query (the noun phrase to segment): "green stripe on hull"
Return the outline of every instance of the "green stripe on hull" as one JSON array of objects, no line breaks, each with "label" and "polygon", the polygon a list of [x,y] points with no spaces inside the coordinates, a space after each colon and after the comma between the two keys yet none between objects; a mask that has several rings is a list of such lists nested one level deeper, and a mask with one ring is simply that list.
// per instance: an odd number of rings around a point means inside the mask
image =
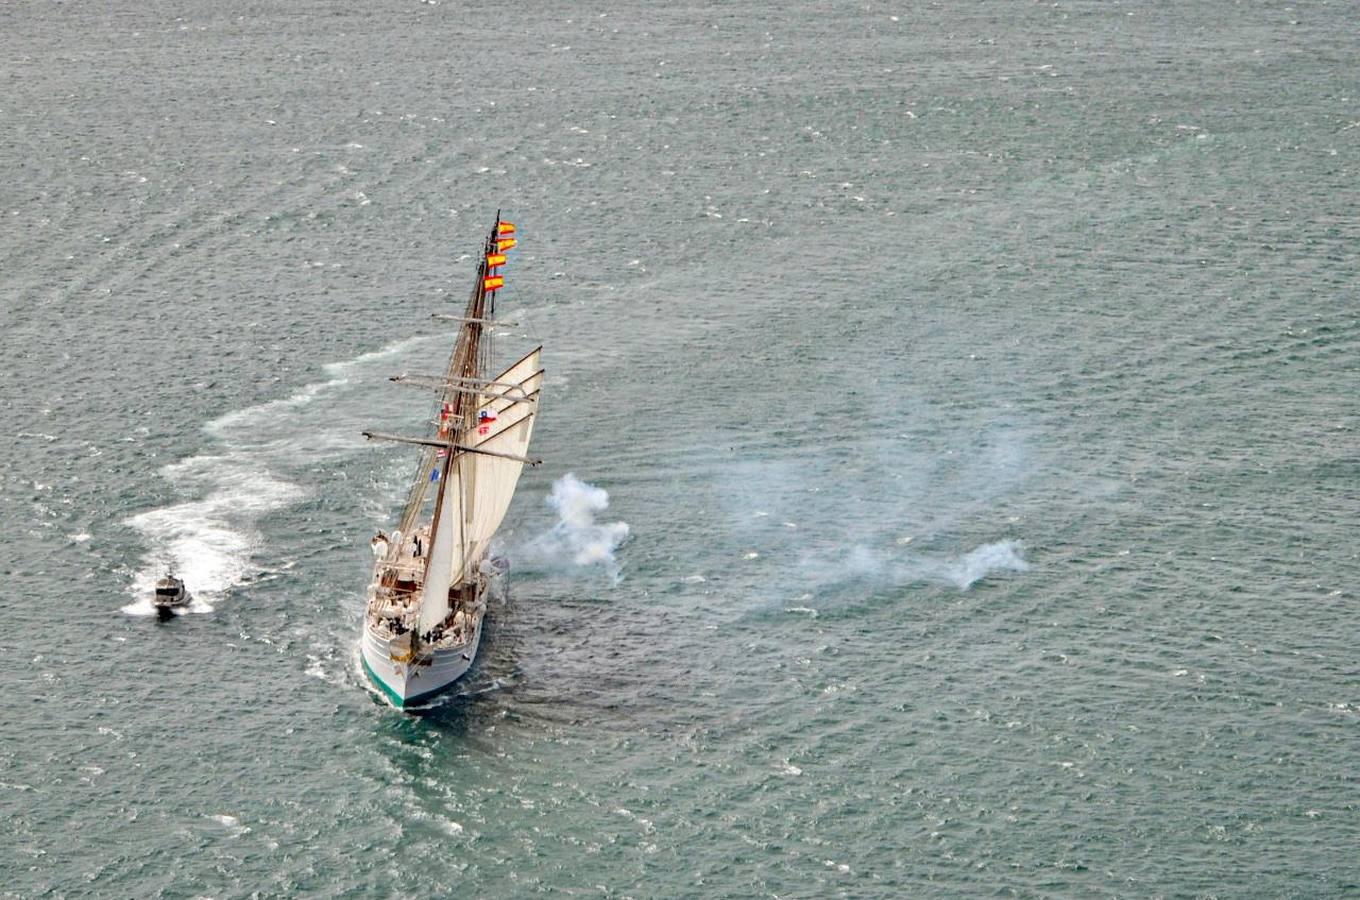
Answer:
[{"label": "green stripe on hull", "polygon": [[390,703],[400,710],[427,701],[451,688],[457,683],[458,678],[435,690],[404,699],[376,674],[361,651],[360,659],[364,669],[370,679],[380,690]]},{"label": "green stripe on hull", "polygon": [[393,705],[400,709],[404,707],[406,701],[376,674],[361,651],[360,657],[363,667],[370,679]]}]

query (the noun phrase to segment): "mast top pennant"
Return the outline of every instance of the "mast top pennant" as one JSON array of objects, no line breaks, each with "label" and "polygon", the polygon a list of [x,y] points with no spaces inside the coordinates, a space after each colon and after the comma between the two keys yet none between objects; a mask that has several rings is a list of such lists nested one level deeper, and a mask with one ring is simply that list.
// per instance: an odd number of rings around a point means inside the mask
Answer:
[{"label": "mast top pennant", "polygon": [[483,292],[493,292],[504,286],[504,278],[498,271],[499,267],[504,266],[508,260],[504,252],[516,246],[517,239],[505,236],[516,233],[516,228],[512,223],[498,220],[493,231],[484,259],[484,276],[482,282]]}]

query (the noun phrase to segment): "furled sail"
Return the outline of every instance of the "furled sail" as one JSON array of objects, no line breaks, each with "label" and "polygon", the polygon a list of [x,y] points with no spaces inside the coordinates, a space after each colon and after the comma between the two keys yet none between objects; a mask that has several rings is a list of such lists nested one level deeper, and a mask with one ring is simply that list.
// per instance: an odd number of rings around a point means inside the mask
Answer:
[{"label": "furled sail", "polygon": [[[509,508],[523,465],[522,460],[464,451],[450,462],[422,597],[419,625],[422,634],[431,630],[449,614],[449,588],[474,577],[490,541]],[[527,453],[543,377],[540,361],[541,348],[536,349],[492,380],[494,384],[476,410],[474,429],[462,439],[466,446],[522,458]]]},{"label": "furled sail", "polygon": [[461,473],[461,457],[455,457],[449,465],[439,508],[436,514],[436,527],[433,544],[430,550],[422,593],[419,620],[419,631],[423,634],[428,633],[446,617],[450,611],[449,590],[452,584],[455,566],[461,571],[463,491]]}]

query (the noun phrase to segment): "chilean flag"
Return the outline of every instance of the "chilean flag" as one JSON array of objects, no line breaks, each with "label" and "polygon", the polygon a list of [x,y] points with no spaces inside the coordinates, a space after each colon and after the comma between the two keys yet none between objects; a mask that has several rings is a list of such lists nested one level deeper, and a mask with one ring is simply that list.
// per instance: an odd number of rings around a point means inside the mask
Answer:
[{"label": "chilean flag", "polygon": [[489,433],[491,425],[497,420],[497,412],[489,408],[484,408],[478,412],[478,419],[479,423],[478,432],[481,436]]}]

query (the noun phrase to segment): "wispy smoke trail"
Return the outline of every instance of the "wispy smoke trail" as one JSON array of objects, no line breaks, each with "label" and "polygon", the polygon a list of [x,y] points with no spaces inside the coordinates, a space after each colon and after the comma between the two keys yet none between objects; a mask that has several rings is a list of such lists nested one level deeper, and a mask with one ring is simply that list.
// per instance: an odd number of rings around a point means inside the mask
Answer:
[{"label": "wispy smoke trail", "polygon": [[900,558],[888,558],[862,545],[854,546],[837,561],[813,558],[804,558],[804,566],[814,572],[812,579],[837,581],[846,578],[893,585],[902,585],[924,581],[951,584],[962,591],[991,574],[1004,571],[1025,572],[1031,567],[1023,557],[1021,544],[1009,540],[981,545],[961,556],[931,556],[915,554]]},{"label": "wispy smoke trail", "polygon": [[1029,564],[1022,558],[1020,545],[1014,541],[1003,541],[979,546],[962,557],[944,561],[940,575],[962,590],[967,590],[972,584],[994,572],[1003,571],[1023,572],[1029,570]]}]

